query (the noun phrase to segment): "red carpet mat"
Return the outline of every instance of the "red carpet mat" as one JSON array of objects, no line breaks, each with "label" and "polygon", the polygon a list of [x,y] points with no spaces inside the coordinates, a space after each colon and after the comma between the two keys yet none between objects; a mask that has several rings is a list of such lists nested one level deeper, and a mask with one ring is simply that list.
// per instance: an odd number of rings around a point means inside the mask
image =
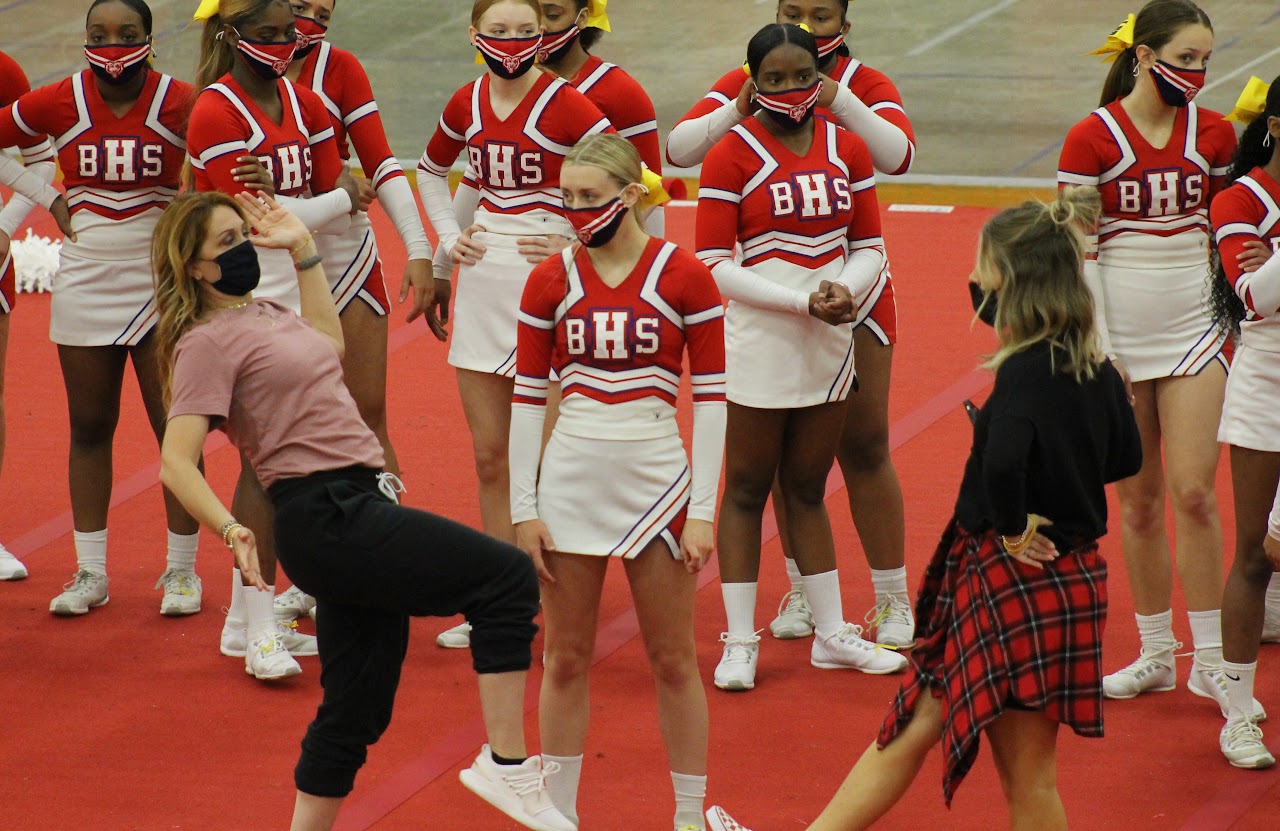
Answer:
[{"label": "red carpet mat", "polygon": [[[0,487],[0,535],[32,570],[28,581],[0,585],[0,702],[0,829],[280,829],[288,826],[298,743],[319,699],[317,662],[303,658],[304,675],[270,688],[244,675],[242,661],[221,657],[216,645],[229,595],[229,557],[210,534],[202,542],[199,570],[205,581],[204,612],[189,619],[163,619],[153,584],[164,568],[164,520],[156,474],[157,452],[130,379],[116,445],[116,494],[109,528],[110,604],[79,619],[53,618],[46,606],[75,569],[66,481],[66,404],[54,349],[47,339],[48,297],[22,295],[13,316],[5,400],[9,440]],[[962,397],[982,394],[988,378],[972,372],[993,339],[983,326],[971,331],[965,280],[985,211],[960,209],[950,214],[886,212],[885,233],[894,266],[900,317],[892,402],[894,456],[906,499],[908,564],[913,588],[950,512],[970,437]],[[798,829],[815,816],[876,732],[898,681],[811,668],[807,643],[765,639],[756,691],[735,696],[709,688],[712,723],[709,800],[725,804],[758,831]],[[1222,761],[1215,742],[1221,720],[1212,704],[1180,690],[1107,706],[1107,739],[1086,741],[1064,734],[1060,743],[1060,786],[1074,827],[1096,829],[1273,829],[1280,811],[1280,773],[1237,772]],[[466,654],[436,648],[433,635],[452,621],[417,620],[392,727],[372,752],[341,822],[342,829],[491,831],[514,827],[463,789],[455,777],[482,742],[474,681]],[[585,831],[668,828],[672,796],[654,711],[652,686],[620,569],[610,570],[592,687],[592,723],[579,807]],[[444,347],[396,311],[392,319],[389,411],[410,503],[478,525],[470,445]],[[881,828],[987,829],[1007,824],[997,780],[985,752],[948,813],[941,803],[939,762],[935,757]],[[859,620],[874,598],[837,476],[828,499],[838,544],[849,620]],[[1113,670],[1136,655],[1137,639],[1116,535],[1102,543],[1112,567],[1106,666]],[[723,621],[717,582],[706,573],[697,614],[700,667],[709,687]],[[764,555],[758,626],[766,625],[787,586],[774,533]],[[238,462],[220,440],[209,445],[209,479],[229,497]],[[1279,649],[1263,650],[1257,697],[1274,709],[1280,706]],[[673,206],[667,220],[673,240],[691,244],[691,211]],[[384,257],[394,294],[404,256],[397,245]],[[1219,481],[1230,552],[1230,486],[1224,463]],[[1191,643],[1179,597],[1174,624],[1183,642]],[[529,736],[536,748],[536,721],[530,696]]]}]

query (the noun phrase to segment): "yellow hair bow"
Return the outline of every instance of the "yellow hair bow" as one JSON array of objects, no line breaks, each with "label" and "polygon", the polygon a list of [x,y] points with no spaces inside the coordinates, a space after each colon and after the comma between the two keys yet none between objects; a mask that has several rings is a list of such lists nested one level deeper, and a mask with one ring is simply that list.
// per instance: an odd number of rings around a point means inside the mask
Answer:
[{"label": "yellow hair bow", "polygon": [[1270,85],[1256,76],[1252,76],[1241,93],[1232,111],[1223,120],[1238,122],[1244,124],[1249,124],[1264,112]]},{"label": "yellow hair bow", "polygon": [[219,13],[220,9],[220,0],[202,0],[194,15],[194,20],[201,22],[205,22],[214,15]]},{"label": "yellow hair bow", "polygon": [[641,185],[646,192],[639,202],[639,207],[645,210],[651,209],[661,205],[672,199],[663,186],[661,176],[646,167],[642,170]]},{"label": "yellow hair bow", "polygon": [[1114,62],[1122,52],[1134,45],[1134,30],[1136,18],[1134,14],[1129,14],[1124,22],[1111,34],[1107,38],[1103,45],[1087,54],[1101,57],[1104,63]]},{"label": "yellow hair bow", "polygon": [[608,0],[589,0],[587,8],[588,15],[586,22],[586,27],[591,27],[600,29],[606,32],[612,32],[611,27],[606,12],[606,8]]}]

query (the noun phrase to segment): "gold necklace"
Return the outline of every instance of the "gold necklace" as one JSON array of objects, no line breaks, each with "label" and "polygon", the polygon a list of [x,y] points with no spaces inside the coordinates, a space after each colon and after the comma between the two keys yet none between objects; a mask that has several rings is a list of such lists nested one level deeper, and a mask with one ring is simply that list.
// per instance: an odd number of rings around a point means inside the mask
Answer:
[{"label": "gold necklace", "polygon": [[218,305],[214,307],[214,311],[221,310],[228,310],[242,308],[253,302],[251,298],[250,300],[246,300],[239,303],[224,305]]}]

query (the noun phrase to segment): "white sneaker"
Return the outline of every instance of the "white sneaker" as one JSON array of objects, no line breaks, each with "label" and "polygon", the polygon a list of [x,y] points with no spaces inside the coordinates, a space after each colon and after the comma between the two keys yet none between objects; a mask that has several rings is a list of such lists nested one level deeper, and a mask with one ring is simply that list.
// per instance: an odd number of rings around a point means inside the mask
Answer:
[{"label": "white sneaker", "polygon": [[722,633],[721,640],[724,645],[722,657],[714,672],[714,685],[719,689],[731,691],[743,691],[753,689],[758,659],[760,638],[758,633],[746,637]]},{"label": "white sneaker", "polygon": [[470,647],[471,624],[465,622],[440,633],[436,639],[437,645],[444,648],[459,649],[466,649]]},{"label": "white sneaker", "polygon": [[1145,692],[1157,692],[1170,691],[1176,689],[1176,676],[1174,664],[1174,654],[1183,644],[1175,642],[1164,647],[1149,651],[1144,646],[1137,660],[1117,672],[1104,676],[1103,681],[1104,696],[1111,699],[1129,699]]},{"label": "white sneaker", "polygon": [[305,614],[310,616],[313,621],[316,615],[316,599],[295,586],[291,587],[275,597],[273,602],[274,614],[279,622],[284,623],[296,620]]},{"label": "white sneaker", "polygon": [[[285,623],[277,622],[277,633],[281,642],[289,654],[295,657],[308,657],[318,655],[317,637],[297,631],[296,620]],[[220,652],[229,657],[244,657],[247,649],[248,641],[247,622],[234,620],[228,617],[222,630],[220,642]]]},{"label": "white sneaker", "polygon": [[100,607],[109,601],[107,576],[83,570],[76,572],[71,581],[64,585],[64,591],[50,602],[50,612],[62,616],[83,615],[91,608]]},{"label": "white sneaker", "polygon": [[914,645],[915,635],[915,621],[911,605],[894,595],[886,595],[877,599],[877,604],[867,614],[864,619],[876,632],[876,643],[881,646],[896,649],[908,649]]},{"label": "white sneaker", "polygon": [[161,605],[161,614],[167,616],[182,616],[196,614],[201,610],[202,590],[202,583],[199,577],[192,571],[170,569],[164,572],[154,587],[158,589],[163,588],[164,592]]},{"label": "white sneaker", "polygon": [[1263,734],[1256,724],[1247,720],[1237,719],[1227,721],[1220,731],[1220,749],[1231,765],[1239,768],[1260,769],[1271,767],[1276,760],[1263,743]]},{"label": "white sneaker", "polygon": [[752,831],[736,821],[719,806],[713,806],[705,812],[707,823],[707,831]]},{"label": "white sneaker", "polygon": [[777,639],[797,639],[810,636],[813,632],[813,620],[812,613],[803,589],[793,590],[784,595],[779,605],[778,613],[769,626],[771,634]]},{"label": "white sneaker", "polygon": [[301,667],[286,649],[278,632],[262,636],[251,642],[245,656],[245,672],[260,680],[278,680],[302,673]]},{"label": "white sneaker", "polygon": [[815,637],[811,650],[811,664],[816,667],[826,669],[853,668],[869,674],[886,674],[898,672],[906,668],[908,662],[904,656],[864,639],[862,627],[854,624],[844,623],[833,635],[825,639]]},{"label": "white sneaker", "polygon": [[27,567],[0,544],[0,581],[13,581],[25,579],[28,575]]},{"label": "white sneaker", "polygon": [[1264,624],[1261,637],[1261,643],[1280,643],[1280,605],[1268,604],[1265,609]]},{"label": "white sneaker", "polygon": [[[1193,662],[1191,673],[1188,679],[1188,688],[1194,695],[1216,701],[1224,718],[1228,717],[1229,710],[1226,681],[1223,668],[1206,665]],[[1267,714],[1262,704],[1255,697],[1252,701],[1252,711],[1248,718],[1255,723],[1267,720]]]},{"label": "white sneaker", "polygon": [[471,767],[458,773],[463,785],[502,812],[526,827],[542,831],[577,831],[577,826],[557,810],[553,805],[546,787],[546,776],[559,770],[559,764],[544,761],[541,756],[531,756],[520,766],[503,766],[493,761],[490,746],[485,744]]}]

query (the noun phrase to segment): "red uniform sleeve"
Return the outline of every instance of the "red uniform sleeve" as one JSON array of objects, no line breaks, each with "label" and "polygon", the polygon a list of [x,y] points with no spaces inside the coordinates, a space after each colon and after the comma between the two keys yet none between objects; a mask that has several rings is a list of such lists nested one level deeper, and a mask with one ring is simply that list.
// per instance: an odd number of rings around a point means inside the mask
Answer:
[{"label": "red uniform sleeve", "polygon": [[677,249],[672,261],[678,260],[681,295],[680,310],[684,323],[693,398],[695,402],[725,400],[725,375],[724,314],[723,303],[716,283],[708,268],[694,256],[682,249]]},{"label": "red uniform sleeve", "polygon": [[843,143],[841,156],[848,168],[853,204],[853,214],[850,221],[847,237],[851,250],[883,245],[881,221],[875,184],[874,168],[870,153],[861,138],[842,129],[839,134]]},{"label": "red uniform sleeve", "polygon": [[[21,94],[9,107],[0,111],[0,147],[18,146],[27,147],[37,145],[49,135],[60,135],[75,122],[73,101],[69,81],[63,81]],[[68,122],[68,109],[72,115]]]},{"label": "red uniform sleeve", "polygon": [[544,260],[533,269],[524,287],[518,318],[516,377],[512,402],[545,406],[552,354],[555,341],[555,310],[564,299],[567,287],[562,254]]},{"label": "red uniform sleeve", "polygon": [[648,94],[634,78],[618,67],[613,67],[594,85],[586,92],[586,96],[600,109],[620,135],[632,143],[639,153],[644,164],[652,171],[662,175],[662,160],[654,106]]},{"label": "red uniform sleeve", "polygon": [[473,85],[481,82],[476,81],[461,88],[454,94],[446,105],[435,132],[429,142],[418,166],[425,171],[434,175],[446,177],[453,164],[466,145],[465,134],[471,123],[471,98]]},{"label": "red uniform sleeve", "polygon": [[[5,108],[5,112],[0,116],[0,130],[5,131],[14,140],[6,141],[0,138],[0,147],[17,146],[25,151],[39,149],[43,151],[47,137],[44,132],[39,132],[35,137],[18,128],[19,136],[14,133],[16,126],[8,109],[21,97],[31,92],[29,80],[17,62],[4,52],[0,52],[0,108]],[[53,158],[51,151],[42,153],[40,158],[32,157],[30,153],[24,152],[24,161],[28,164]]]},{"label": "red uniform sleeve", "polygon": [[695,237],[698,258],[711,269],[722,260],[732,260],[738,237],[740,206],[745,181],[743,168],[738,160],[738,151],[741,145],[741,139],[731,134],[711,149],[702,166],[697,204]]},{"label": "red uniform sleeve", "polygon": [[335,131],[328,112],[319,96],[310,90],[295,85],[295,89],[303,115],[308,142],[312,155],[312,173],[310,188],[313,195],[333,191],[338,176],[342,173],[343,167],[335,136]]},{"label": "red uniform sleeve", "polygon": [[[1238,283],[1243,274],[1237,258],[1245,250],[1245,246],[1251,242],[1261,241],[1256,224],[1258,219],[1255,200],[1244,185],[1235,185],[1224,190],[1213,199],[1210,209],[1210,219],[1217,245],[1219,257],[1227,280],[1240,295]],[[1246,288],[1240,298],[1251,311],[1257,312]]]},{"label": "red uniform sleeve", "polygon": [[1236,134],[1231,124],[1223,120],[1220,114],[1202,108],[1199,112],[1200,118],[1200,134],[1197,139],[1201,146],[1201,151],[1210,166],[1210,183],[1208,199],[1212,200],[1214,196],[1226,187],[1226,179],[1237,144]]},{"label": "red uniform sleeve", "polygon": [[381,116],[366,72],[357,58],[344,50],[333,49],[331,53],[331,74],[339,83],[337,102],[343,125],[364,170],[375,190],[390,179],[404,175],[389,146]]},{"label": "red uniform sleeve", "polygon": [[185,138],[197,90],[190,84],[171,78],[160,115],[160,122],[174,134]]},{"label": "red uniform sleeve", "polygon": [[232,195],[248,190],[234,179],[233,170],[238,166],[237,157],[250,154],[248,143],[250,132],[248,126],[225,97],[216,90],[206,89],[198,95],[192,108],[187,130],[188,155],[195,173],[196,189],[200,191],[219,191]]},{"label": "red uniform sleeve", "polygon": [[1067,135],[1060,156],[1058,168],[1058,182],[1060,187],[1070,185],[1084,185],[1096,187],[1099,183],[1101,174],[1109,167],[1100,156],[1097,132],[1101,125],[1099,119],[1092,114],[1085,119],[1073,126]]}]

